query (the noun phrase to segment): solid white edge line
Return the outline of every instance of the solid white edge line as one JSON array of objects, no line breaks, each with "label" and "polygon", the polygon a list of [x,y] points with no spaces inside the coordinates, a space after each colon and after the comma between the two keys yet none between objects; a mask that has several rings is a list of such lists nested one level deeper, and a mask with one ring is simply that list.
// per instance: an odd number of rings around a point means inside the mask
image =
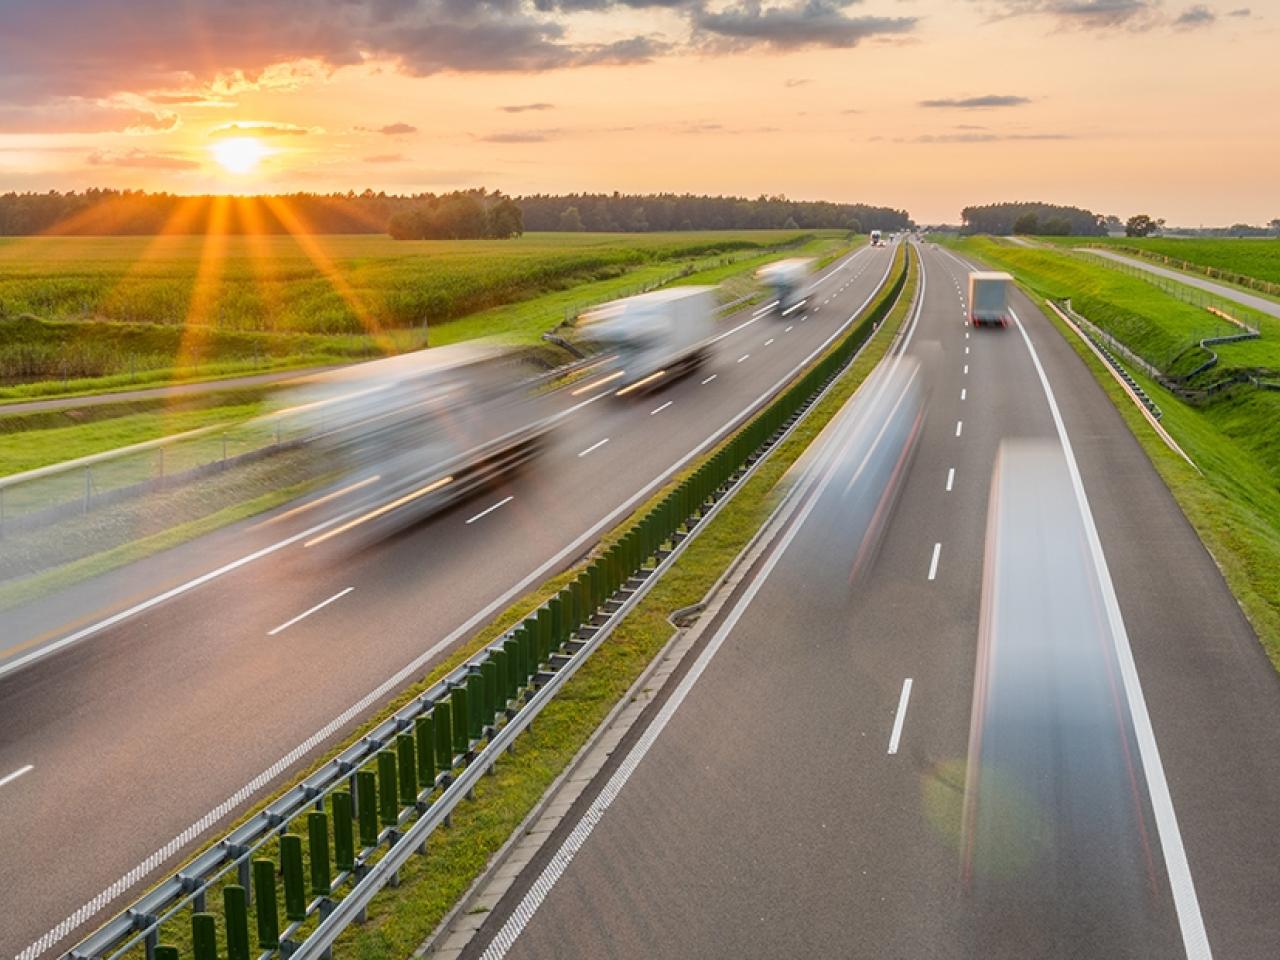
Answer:
[{"label": "solid white edge line", "polygon": [[940,557],[941,543],[939,542],[934,545],[931,558],[928,575],[928,580],[933,582],[936,578]]},{"label": "solid white edge line", "polygon": [[1011,313],[1031,357],[1048,404],[1060,440],[1098,578],[1137,742],[1185,949],[1187,960],[1211,960],[1212,955],[1167,782],[1120,607],[1068,434],[1046,374],[1032,342],[1017,314],[1011,309]]},{"label": "solid white edge line", "polygon": [[[714,431],[637,492],[548,559],[408,663],[193,823],[48,931],[19,954],[17,960],[34,960],[80,927],[206,831],[393,690],[486,619],[494,615],[596,535],[623,516],[661,484],[733,429]],[[14,661],[0,665],[0,677],[29,659],[38,659],[66,644],[88,636],[194,587],[354,516],[359,511],[350,511],[192,580]],[[799,363],[727,421],[732,425],[747,418],[834,342],[869,304],[887,280],[894,262],[890,257],[875,288],[841,325]],[[920,293],[912,323],[901,349],[911,342],[920,315],[927,277],[922,269]],[[600,399],[608,393],[595,396],[570,408],[565,415]],[[850,256],[855,259],[866,247]]]},{"label": "solid white edge line", "polygon": [[590,446],[577,454],[577,458],[581,458],[608,443],[610,438],[606,437]]},{"label": "solid white edge line", "polygon": [[0,779],[0,788],[19,778],[33,769],[33,764],[27,764]]},{"label": "solid white edge line", "polygon": [[484,517],[513,500],[515,495],[509,495],[473,516],[465,521],[466,524],[470,524]]},{"label": "solid white edge line", "polygon": [[908,677],[904,679],[896,712],[895,718],[887,751],[888,756],[897,754],[913,683],[912,678]]},{"label": "solid white edge line", "polygon": [[314,613],[352,592],[356,587],[349,586],[343,590],[269,631],[267,635],[273,637]]},{"label": "solid white edge line", "polygon": [[946,492],[952,492],[955,474],[955,468],[951,467],[948,472],[946,484]]},{"label": "solid white edge line", "polygon": [[649,415],[652,416],[666,409],[672,405],[675,402],[670,400],[651,411]]},{"label": "solid white edge line", "polygon": [[[822,479],[811,484],[791,502],[790,512],[794,517],[780,517],[778,523],[790,524],[766,561],[655,717],[514,909],[482,954],[482,960],[502,960],[520,935],[642,760],[760,590],[814,507],[834,475],[839,458],[833,458]],[[914,334],[923,301],[925,272],[922,268],[917,305],[910,327],[898,351],[891,359],[895,368]],[[882,391],[889,381],[887,375],[876,382],[876,389]],[[888,425],[891,415],[873,443],[873,451]]]}]

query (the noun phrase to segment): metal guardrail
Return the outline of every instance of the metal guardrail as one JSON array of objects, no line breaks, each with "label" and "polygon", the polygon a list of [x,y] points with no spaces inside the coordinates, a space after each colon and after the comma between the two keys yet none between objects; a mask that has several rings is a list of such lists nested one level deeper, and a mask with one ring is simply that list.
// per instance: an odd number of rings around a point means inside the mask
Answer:
[{"label": "metal guardrail", "polygon": [[[866,315],[822,358],[546,603],[292,789],[200,854],[66,954],[68,960],[117,960],[140,948],[149,960],[177,960],[177,949],[159,943],[161,927],[190,910],[192,952],[196,960],[219,959],[217,920],[207,909],[210,895],[222,893],[226,960],[325,957],[345,927],[363,918],[373,896],[398,879],[398,872],[462,801],[575,672],[760,463],[824,393],[857,354],[900,296],[908,272],[905,254],[897,276]],[[289,830],[305,816],[307,837],[305,867],[302,837]],[[258,951],[249,949],[252,916]]]}]

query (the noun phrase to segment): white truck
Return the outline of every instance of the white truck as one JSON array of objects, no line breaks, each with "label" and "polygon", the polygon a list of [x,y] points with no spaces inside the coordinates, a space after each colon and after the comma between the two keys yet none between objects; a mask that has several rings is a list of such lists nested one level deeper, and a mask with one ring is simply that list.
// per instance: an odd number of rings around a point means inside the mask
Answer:
[{"label": "white truck", "polygon": [[804,302],[804,291],[805,283],[812,270],[814,262],[812,258],[792,258],[773,262],[762,267],[757,272],[757,278],[770,287],[777,305],[777,314],[786,315]]},{"label": "white truck", "polygon": [[343,544],[358,548],[495,483],[541,454],[558,418],[546,394],[530,388],[529,374],[509,348],[472,342],[429,349],[358,364],[304,378],[284,396],[289,406],[276,414],[302,424],[311,436],[309,445],[332,477],[335,492],[317,498],[318,513],[342,519],[315,540],[342,537]]},{"label": "white truck", "polygon": [[711,286],[679,286],[629,297],[605,304],[583,315],[579,322],[583,334],[613,354],[609,364],[619,387],[616,392],[619,396],[655,388],[696,368],[708,357],[714,333],[714,314],[718,305],[715,288]]},{"label": "white truck", "polygon": [[882,232],[879,230],[872,230],[870,234],[870,245],[874,247],[882,245]]},{"label": "white truck", "polygon": [[1011,318],[1009,303],[1010,293],[1013,278],[1007,272],[985,271],[971,271],[969,275],[968,290],[969,320],[972,325],[997,324],[1004,326],[1008,324]]}]

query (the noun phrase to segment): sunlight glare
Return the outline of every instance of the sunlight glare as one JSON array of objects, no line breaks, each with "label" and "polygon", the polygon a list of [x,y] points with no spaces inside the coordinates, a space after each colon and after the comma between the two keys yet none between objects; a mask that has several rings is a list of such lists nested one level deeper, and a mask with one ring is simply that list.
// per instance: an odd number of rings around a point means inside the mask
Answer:
[{"label": "sunlight glare", "polygon": [[221,141],[213,147],[213,153],[219,164],[229,172],[240,174],[247,173],[254,169],[268,152],[264,145],[258,139],[251,137],[233,137]]}]

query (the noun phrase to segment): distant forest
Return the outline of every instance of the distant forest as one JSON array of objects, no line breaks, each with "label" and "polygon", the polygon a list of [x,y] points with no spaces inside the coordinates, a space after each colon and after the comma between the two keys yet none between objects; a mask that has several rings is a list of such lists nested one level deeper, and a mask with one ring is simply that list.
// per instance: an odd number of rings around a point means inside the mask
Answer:
[{"label": "distant forest", "polygon": [[1001,235],[1020,233],[1047,235],[1103,236],[1107,233],[1108,218],[1082,208],[1035,202],[1010,202],[967,207],[962,211],[963,233]]},{"label": "distant forest", "polygon": [[602,194],[538,195],[515,198],[481,189],[435,194],[396,195],[370,191],[327,194],[298,193],[233,199],[125,190],[91,189],[80,192],[10,193],[0,195],[0,236],[49,235],[128,235],[229,233],[233,234],[342,233],[388,234],[401,239],[517,236],[524,231],[654,231],[771,228],[831,228],[856,230],[899,229],[912,225],[907,212],[884,207],[760,196],[756,199],[667,194],[649,195]]}]

